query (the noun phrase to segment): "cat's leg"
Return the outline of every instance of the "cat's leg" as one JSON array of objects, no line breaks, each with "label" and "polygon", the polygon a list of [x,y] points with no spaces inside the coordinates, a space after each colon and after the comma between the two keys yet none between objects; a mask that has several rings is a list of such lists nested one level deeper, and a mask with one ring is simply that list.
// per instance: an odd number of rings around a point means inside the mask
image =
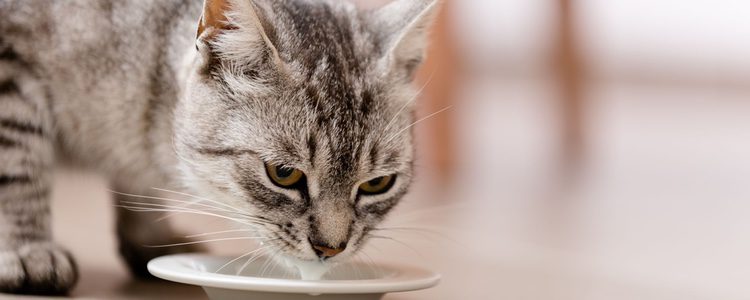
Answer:
[{"label": "cat's leg", "polygon": [[147,192],[133,192],[115,187],[115,191],[121,192],[114,194],[115,201],[119,204],[117,210],[117,235],[119,243],[119,251],[133,275],[143,278],[151,277],[146,268],[148,261],[157,257],[170,254],[190,252],[199,252],[204,249],[197,245],[191,244],[168,247],[154,247],[159,246],[183,243],[192,241],[173,230],[169,223],[167,218],[163,218],[166,213],[154,212],[146,212],[132,211],[122,207],[133,206],[132,202],[160,203],[154,200],[119,194],[123,193],[147,196],[157,196],[156,194]]},{"label": "cat's leg", "polygon": [[52,241],[50,218],[50,199],[51,169],[53,162],[53,132],[44,89],[40,87],[35,79],[16,72],[12,63],[2,59],[10,55],[2,55],[0,59],[0,292],[44,294],[58,294],[67,293],[75,284],[78,276],[74,261],[67,250]]}]

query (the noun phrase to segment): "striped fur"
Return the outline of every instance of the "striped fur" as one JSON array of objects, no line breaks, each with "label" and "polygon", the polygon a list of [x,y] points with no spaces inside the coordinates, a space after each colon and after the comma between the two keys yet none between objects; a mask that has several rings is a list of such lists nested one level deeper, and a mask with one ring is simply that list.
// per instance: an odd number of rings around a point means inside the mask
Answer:
[{"label": "striped fur", "polygon": [[5,75],[0,81],[0,290],[42,293],[59,293],[67,290],[69,286],[75,284],[77,271],[74,263],[67,251],[51,242],[50,211],[48,199],[50,191],[50,176],[49,169],[52,165],[54,140],[52,136],[51,115],[44,90],[38,89],[38,81],[24,69],[22,64],[14,60],[15,55],[5,53],[0,63]]},{"label": "striped fur", "polygon": [[[343,253],[322,263],[341,261],[354,254],[366,239],[368,230],[378,225],[407,191],[412,178],[413,150],[411,130],[415,93],[410,84],[415,69],[423,59],[428,26],[437,8],[436,0],[398,0],[377,11],[361,11],[341,0],[207,0],[221,3],[226,23],[214,22],[196,38],[195,32],[204,7],[200,1],[182,0],[138,1],[42,0],[0,0],[0,292],[63,293],[76,283],[77,271],[70,255],[52,240],[49,219],[50,170],[57,158],[101,172],[110,179],[115,190],[127,193],[153,195],[152,186],[180,189],[233,206],[263,221],[252,228],[269,239],[265,245],[293,261],[318,261],[310,241],[315,240],[333,246],[347,246]],[[194,249],[188,247],[158,250],[145,248],[140,245],[170,243],[173,235],[168,226],[154,224],[141,215],[119,210],[117,231],[122,255],[136,275],[145,275],[144,263],[155,256]],[[265,172],[264,163],[283,165],[303,170],[306,180],[299,190],[282,189],[271,183]],[[372,197],[355,192],[361,183],[379,176],[399,174],[391,192]],[[115,201],[124,204],[128,197],[116,194]]]}]

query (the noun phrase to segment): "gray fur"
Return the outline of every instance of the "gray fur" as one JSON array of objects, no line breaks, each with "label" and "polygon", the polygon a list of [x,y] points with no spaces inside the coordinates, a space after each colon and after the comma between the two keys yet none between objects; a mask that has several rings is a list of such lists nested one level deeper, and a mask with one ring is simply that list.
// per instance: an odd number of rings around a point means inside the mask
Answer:
[{"label": "gray fur", "polygon": [[[177,0],[143,1],[43,0],[0,0],[0,292],[65,292],[75,284],[76,267],[69,254],[52,242],[49,225],[49,172],[56,158],[100,171],[110,178],[115,191],[150,195],[150,187],[178,188],[237,208],[264,221],[254,225],[259,234],[268,237],[267,246],[294,260],[318,260],[309,240],[333,246],[346,245],[346,251],[326,262],[344,260],[356,251],[366,239],[367,232],[379,223],[406,192],[412,177],[413,148],[411,130],[402,131],[413,122],[412,102],[416,96],[410,85],[413,72],[424,56],[426,27],[437,8],[433,0],[399,0],[377,12],[358,11],[348,2],[329,0],[230,0],[229,28],[194,37],[202,8],[201,1]],[[143,272],[143,263],[152,257],[186,249],[155,251],[138,246],[149,243],[169,243],[173,235],[168,227],[158,228],[129,212],[120,212],[118,226],[121,251],[135,273]],[[307,179],[304,189],[290,190],[276,187],[265,174],[264,162],[302,169]],[[391,192],[375,196],[357,195],[358,185],[374,177],[397,174],[397,181]],[[28,258],[48,255],[50,260]]]}]

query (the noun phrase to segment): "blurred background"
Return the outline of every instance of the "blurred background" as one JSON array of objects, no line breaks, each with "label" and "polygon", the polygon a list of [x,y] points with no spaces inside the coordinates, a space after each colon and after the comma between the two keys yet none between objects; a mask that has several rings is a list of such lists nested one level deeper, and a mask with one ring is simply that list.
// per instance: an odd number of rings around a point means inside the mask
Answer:
[{"label": "blurred background", "polygon": [[[424,86],[418,116],[429,117],[417,125],[420,157],[418,183],[388,222],[390,240],[375,240],[365,252],[374,260],[413,263],[433,268],[444,274],[442,285],[426,291],[389,295],[389,299],[750,299],[750,138],[750,2],[737,0],[611,0],[447,0],[434,32],[429,58],[416,85]],[[173,297],[204,299],[197,289],[161,283],[132,283],[117,259],[111,225],[111,207],[103,180],[91,174],[62,170],[55,190],[56,234],[81,260],[84,275],[74,297],[139,299]],[[184,218],[177,221],[185,231],[204,232],[223,227],[213,221]],[[210,245],[218,253],[244,253],[249,245],[227,242]],[[358,0],[363,5],[376,6],[388,1]],[[69,203],[88,203],[84,208]]]}]

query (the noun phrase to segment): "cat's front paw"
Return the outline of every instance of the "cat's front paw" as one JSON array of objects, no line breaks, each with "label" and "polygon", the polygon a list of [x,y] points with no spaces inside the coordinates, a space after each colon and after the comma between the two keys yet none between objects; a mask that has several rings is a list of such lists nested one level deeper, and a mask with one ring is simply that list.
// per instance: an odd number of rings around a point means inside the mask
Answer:
[{"label": "cat's front paw", "polygon": [[0,251],[0,292],[5,293],[28,294],[58,295],[67,293],[77,283],[78,273],[74,260],[67,250],[52,242],[38,242],[24,245],[14,250]]}]

